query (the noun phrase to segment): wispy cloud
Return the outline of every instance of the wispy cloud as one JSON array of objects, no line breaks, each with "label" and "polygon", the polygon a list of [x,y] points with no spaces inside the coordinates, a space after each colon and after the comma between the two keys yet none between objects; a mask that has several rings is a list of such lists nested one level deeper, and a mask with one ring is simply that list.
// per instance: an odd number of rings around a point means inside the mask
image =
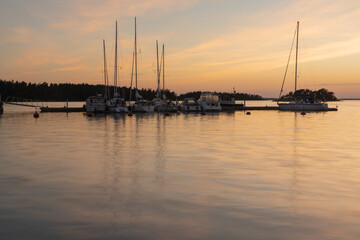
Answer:
[{"label": "wispy cloud", "polygon": [[[338,57],[350,58],[350,55],[360,54],[360,3],[356,0],[322,0],[312,1],[306,0],[278,1],[247,11],[242,9],[246,4],[242,1],[229,0],[223,1],[213,0],[209,1],[197,0],[136,0],[132,1],[118,0],[83,0],[54,2],[50,1],[45,5],[38,0],[33,5],[23,1],[26,8],[21,7],[14,3],[11,7],[17,6],[24,14],[1,14],[9,24],[0,26],[3,33],[0,38],[0,46],[2,54],[0,58],[0,72],[7,76],[33,76],[51,79],[67,74],[69,80],[78,81],[79,77],[74,77],[79,71],[83,82],[92,79],[100,79],[102,66],[102,39],[106,39],[109,69],[113,70],[114,46],[114,21],[119,20],[119,61],[123,63],[120,74],[126,79],[131,77],[131,54],[133,47],[133,17],[138,15],[138,41],[142,52],[139,56],[139,68],[141,83],[143,87],[155,87],[155,40],[164,41],[166,50],[166,72],[168,79],[168,86],[180,89],[200,89],[204,86],[229,89],[238,86],[254,89],[259,86],[269,88],[278,83],[283,74],[297,20],[301,21],[300,36],[300,62],[304,61],[305,57],[315,61],[322,61]],[[354,78],[343,81],[354,82]],[[236,8],[243,11],[238,15]]]},{"label": "wispy cloud", "polygon": [[[272,9],[253,14],[257,20],[262,15],[262,20],[256,25],[249,27],[241,27],[237,30],[231,32],[212,39],[208,39],[200,44],[191,48],[185,50],[173,56],[174,60],[179,61],[201,58],[201,63],[204,67],[213,66],[241,64],[253,69],[266,68],[276,68],[284,65],[290,46],[292,35],[297,18],[305,24],[301,24],[301,37],[305,43],[310,43],[310,47],[306,52],[312,56],[312,60],[320,60],[359,53],[360,51],[360,32],[356,30],[352,24],[355,19],[360,15],[360,6],[356,2],[348,1],[347,3],[336,1],[318,1],[314,2],[306,1],[298,1],[281,9],[276,12]],[[349,30],[344,32],[344,27]],[[235,18],[234,24],[238,23]]]},{"label": "wispy cloud", "polygon": [[181,1],[173,0],[136,0],[130,1],[118,0],[96,1],[79,0],[77,1],[68,1],[67,4],[71,5],[71,8],[74,9],[74,13],[67,15],[63,19],[51,24],[51,27],[80,33],[87,34],[103,28],[116,19],[135,16],[142,17],[146,16],[150,14],[152,17],[166,15],[177,11],[181,11],[196,5],[201,0],[185,0]]}]

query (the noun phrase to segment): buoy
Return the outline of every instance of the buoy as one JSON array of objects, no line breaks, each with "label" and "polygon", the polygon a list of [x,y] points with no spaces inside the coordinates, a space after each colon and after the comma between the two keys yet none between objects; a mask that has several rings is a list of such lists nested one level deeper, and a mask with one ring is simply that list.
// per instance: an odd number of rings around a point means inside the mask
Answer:
[{"label": "buoy", "polygon": [[134,113],[130,112],[129,111],[128,116],[132,117],[130,116],[133,116],[133,114]]},{"label": "buoy", "polygon": [[170,116],[170,113],[169,112],[165,112],[164,115],[166,116]]},{"label": "buoy", "polygon": [[39,118],[39,114],[36,110],[33,116],[35,117],[33,118]]},{"label": "buoy", "polygon": [[307,114],[303,111],[302,113],[301,111],[301,115],[305,115]]},{"label": "buoy", "polygon": [[251,115],[251,112],[246,112],[246,115]]},{"label": "buoy", "polygon": [[207,112],[203,111],[202,110],[201,115],[206,115],[206,113]]},{"label": "buoy", "polygon": [[87,112],[87,116],[92,117],[93,117],[93,113],[91,112]]}]

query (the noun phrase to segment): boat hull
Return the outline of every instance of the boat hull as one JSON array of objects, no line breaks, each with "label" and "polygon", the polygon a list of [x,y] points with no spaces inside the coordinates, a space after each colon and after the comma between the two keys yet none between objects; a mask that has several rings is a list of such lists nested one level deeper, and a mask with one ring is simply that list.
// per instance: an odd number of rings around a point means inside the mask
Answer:
[{"label": "boat hull", "polygon": [[144,105],[140,103],[141,104],[135,103],[131,106],[131,110],[132,112],[136,112],[149,113],[154,112],[155,106],[151,105]]},{"label": "boat hull", "polygon": [[127,107],[123,106],[109,106],[109,113],[123,113],[125,114],[129,112]]},{"label": "boat hull", "polygon": [[220,112],[222,109],[219,103],[210,104],[208,103],[200,103],[202,111],[209,112]]},{"label": "boat hull", "polygon": [[178,106],[175,105],[171,106],[165,105],[161,105],[163,106],[157,106],[155,109],[156,111],[161,112],[177,112],[178,110]]},{"label": "boat hull", "polygon": [[201,107],[199,105],[191,106],[181,105],[180,108],[181,112],[201,112]]}]

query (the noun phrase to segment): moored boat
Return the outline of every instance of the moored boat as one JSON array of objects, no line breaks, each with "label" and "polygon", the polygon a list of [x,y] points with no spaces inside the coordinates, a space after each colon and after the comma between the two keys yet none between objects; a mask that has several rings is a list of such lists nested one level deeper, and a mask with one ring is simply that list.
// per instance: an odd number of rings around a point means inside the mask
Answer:
[{"label": "moored boat", "polygon": [[[279,110],[286,111],[327,111],[329,110],[328,105],[327,103],[320,102],[319,100],[315,99],[310,96],[306,95],[298,95],[297,92],[297,87],[298,57],[299,35],[299,22],[297,22],[296,31],[296,47],[295,70],[295,81],[294,100],[290,102],[285,103],[281,103],[278,101]],[[282,85],[279,96],[279,100],[280,99],[284,84],[288,67],[289,66],[289,62],[291,55],[291,50],[285,73]],[[295,34],[294,37],[295,39]]]},{"label": "moored boat", "polygon": [[[165,58],[164,43],[162,46],[162,51],[160,67],[159,68],[158,47],[158,41],[156,41],[157,59],[157,80],[158,84],[157,89],[157,93],[156,98],[152,101],[155,107],[155,111],[160,112],[176,112],[179,110],[179,106],[170,100],[166,99],[165,90]],[[163,85],[161,91],[160,89],[161,71],[162,73]]]},{"label": "moored boat", "polygon": [[105,113],[107,109],[106,99],[100,94],[99,94],[95,96],[90,96],[90,97],[86,99],[86,102],[85,107],[87,112],[98,113]]},{"label": "moored boat", "polygon": [[201,107],[199,103],[193,98],[185,98],[181,104],[180,105],[180,111],[185,112],[201,112]]},{"label": "moored boat", "polygon": [[[133,61],[133,71],[134,70],[135,67],[135,74],[133,74],[134,72],[132,71],[131,79],[132,78],[133,80],[133,75],[136,75],[135,76],[136,91],[135,92],[135,103],[133,103],[130,107],[130,111],[134,112],[138,112],[149,113],[154,112],[155,107],[153,103],[149,101],[143,99],[143,97],[138,93],[137,88],[138,90],[137,81],[137,75],[138,77],[137,70],[137,43],[136,24],[136,16],[135,19],[135,37],[134,44]],[[132,90],[132,79],[131,82],[131,87],[130,87]],[[131,100],[131,92],[130,94],[130,102]]]},{"label": "moored boat", "polygon": [[219,95],[214,93],[206,92],[207,93],[202,93],[198,101],[198,102],[201,107],[202,111],[207,112],[220,112],[222,109],[220,104]]},{"label": "moored boat", "polygon": [[118,78],[117,69],[118,68],[117,61],[117,34],[117,22],[116,20],[116,25],[115,44],[115,57],[114,76],[114,97],[109,100],[108,103],[108,109],[109,113],[128,113],[128,108],[126,105],[124,98],[121,98],[119,93],[117,91],[117,82]]}]

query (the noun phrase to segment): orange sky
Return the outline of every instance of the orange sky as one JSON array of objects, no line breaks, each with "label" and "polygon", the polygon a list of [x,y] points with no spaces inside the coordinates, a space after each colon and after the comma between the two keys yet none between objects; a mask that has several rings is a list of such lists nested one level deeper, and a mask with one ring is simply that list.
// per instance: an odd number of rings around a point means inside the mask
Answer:
[{"label": "orange sky", "polygon": [[[134,29],[134,16],[137,16],[139,47],[139,88],[156,88],[156,61],[155,40],[165,44],[166,59],[165,66],[166,87],[178,93],[196,90],[232,91],[233,87],[240,92],[259,94],[265,97],[277,97],[282,81],[296,23],[300,21],[299,88],[317,89],[324,87],[335,92],[337,97],[360,97],[360,71],[358,65],[360,58],[360,2],[353,0],[284,1],[280,0],[259,0],[251,2],[235,0],[181,1],[170,0],[102,1],[69,0],[44,3],[40,0],[28,1],[4,1],[0,10],[0,50],[0,79],[34,82],[63,83],[63,82],[96,84],[103,83],[102,68],[103,64],[102,39],[106,40],[110,80],[113,76],[115,21],[119,23],[119,77],[121,86],[129,86],[130,82]],[[285,92],[293,89],[294,68],[291,64],[285,86]]]}]

